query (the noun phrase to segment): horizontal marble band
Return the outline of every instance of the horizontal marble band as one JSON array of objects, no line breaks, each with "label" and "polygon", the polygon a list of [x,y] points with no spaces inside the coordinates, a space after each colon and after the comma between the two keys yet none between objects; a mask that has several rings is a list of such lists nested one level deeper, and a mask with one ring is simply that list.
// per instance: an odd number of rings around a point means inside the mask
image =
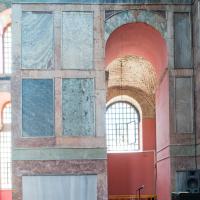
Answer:
[{"label": "horizontal marble band", "polygon": [[[170,148],[170,154],[172,157],[179,156],[195,156],[195,145],[171,145]],[[197,155],[200,155],[200,144],[198,144],[197,147]]]},{"label": "horizontal marble band", "polygon": [[115,4],[118,3],[133,3],[138,4],[147,3],[151,4],[155,3],[166,4],[168,3],[173,4],[191,4],[192,2],[192,0],[14,0],[11,2],[16,3],[80,3],[84,4],[89,3],[89,4],[106,3],[104,4],[109,3]]},{"label": "horizontal marble band", "polygon": [[106,159],[107,155],[106,150],[105,148],[91,149],[79,149],[55,148],[38,148],[30,149],[20,148],[16,148],[18,149],[13,149],[12,155],[12,159],[15,160],[69,160],[90,159]]},{"label": "horizontal marble band", "polygon": [[9,92],[10,90],[10,81],[8,80],[0,80],[0,84],[1,82],[0,87],[0,92]]}]

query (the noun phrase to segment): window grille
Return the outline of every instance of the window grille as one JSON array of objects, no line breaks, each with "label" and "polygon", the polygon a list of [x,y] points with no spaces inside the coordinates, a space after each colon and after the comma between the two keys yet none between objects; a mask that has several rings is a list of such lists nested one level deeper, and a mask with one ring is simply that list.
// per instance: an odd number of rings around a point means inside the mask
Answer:
[{"label": "window grille", "polygon": [[5,31],[3,35],[3,64],[4,72],[5,74],[9,74],[11,73],[12,65],[12,58],[11,47],[12,43],[11,30],[11,26],[8,26],[5,30]]},{"label": "window grille", "polygon": [[[4,127],[2,132],[0,132],[0,183],[1,189],[11,189],[12,185],[11,187],[11,144],[12,146],[11,139],[11,132],[9,127],[9,129],[5,128]],[[4,107],[3,112],[3,124],[6,125],[6,124],[10,125],[11,121],[11,104],[9,103]]]},{"label": "window grille", "polygon": [[7,103],[4,108],[3,111],[3,124],[10,124],[11,122],[11,104],[9,103]]},{"label": "window grille", "polygon": [[115,102],[107,107],[106,116],[106,124],[107,144],[107,148],[108,152],[117,151],[115,152],[131,151],[135,151],[139,150],[139,121],[140,121],[139,117],[139,113],[135,107],[129,103],[127,102]]}]

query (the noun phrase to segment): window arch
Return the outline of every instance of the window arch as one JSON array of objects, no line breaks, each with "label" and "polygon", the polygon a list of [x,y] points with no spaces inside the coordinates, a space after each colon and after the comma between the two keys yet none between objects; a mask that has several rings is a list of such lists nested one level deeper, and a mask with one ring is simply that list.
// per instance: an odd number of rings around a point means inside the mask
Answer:
[{"label": "window arch", "polygon": [[6,74],[10,74],[12,70],[12,58],[11,47],[12,43],[11,30],[11,26],[10,24],[4,29],[3,38],[3,73]]},{"label": "window arch", "polygon": [[139,128],[140,116],[138,110],[130,103],[126,101],[118,101],[111,104],[107,107],[106,116],[106,127],[107,143],[107,147],[108,151],[113,152],[134,151],[138,151],[139,149]]},{"label": "window arch", "polygon": [[11,103],[8,103],[4,106],[3,111],[3,115],[2,113],[3,119],[3,124],[10,124],[11,122]]},{"label": "window arch", "polygon": [[3,130],[0,133],[0,175],[1,179],[0,184],[1,189],[11,189],[12,185],[11,184],[11,144],[12,146],[11,139],[11,126],[10,128],[11,122],[11,104],[9,101],[4,107],[2,111],[3,126]]}]

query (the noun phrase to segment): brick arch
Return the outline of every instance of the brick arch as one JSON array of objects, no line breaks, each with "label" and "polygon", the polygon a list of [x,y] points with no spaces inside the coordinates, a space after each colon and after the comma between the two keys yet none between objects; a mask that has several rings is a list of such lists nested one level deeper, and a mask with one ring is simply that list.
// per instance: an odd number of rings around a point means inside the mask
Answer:
[{"label": "brick arch", "polygon": [[115,97],[122,95],[125,95],[130,97],[136,100],[140,106],[142,113],[142,118],[154,118],[155,116],[155,103],[154,99],[155,97],[151,95],[146,94],[145,92],[137,88],[127,86],[122,88],[118,87],[112,87],[108,88],[107,93],[107,102],[114,98]]},{"label": "brick arch", "polygon": [[123,25],[116,29],[112,33],[108,39],[106,45],[105,54],[105,58],[106,66],[110,64],[114,59],[124,57],[128,55],[143,57],[144,59],[149,61],[154,67],[158,78],[159,79],[161,75],[165,70],[168,61],[167,54],[167,47],[166,42],[162,35],[153,27],[145,23],[130,23]]},{"label": "brick arch", "polygon": [[162,35],[166,40],[167,38],[167,20],[165,16],[158,12],[153,11],[141,10],[126,10],[117,13],[106,19],[105,24],[105,40],[107,40],[113,31],[123,25],[128,23],[139,22],[147,23],[149,25],[153,27],[162,34]]}]

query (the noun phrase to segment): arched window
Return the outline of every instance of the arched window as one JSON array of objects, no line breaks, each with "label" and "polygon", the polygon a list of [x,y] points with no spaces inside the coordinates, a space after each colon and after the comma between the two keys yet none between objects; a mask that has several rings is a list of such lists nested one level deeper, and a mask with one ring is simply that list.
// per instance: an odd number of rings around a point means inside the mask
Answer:
[{"label": "arched window", "polygon": [[108,152],[112,152],[134,151],[138,151],[139,149],[139,123],[140,119],[138,110],[131,104],[129,102],[123,101],[119,101],[111,104],[107,107],[106,116],[106,128],[107,142],[107,146]]},{"label": "arched window", "polygon": [[11,105],[12,104],[8,103],[4,106],[3,113],[3,124],[10,124],[11,122]]},{"label": "arched window", "polygon": [[11,47],[12,43],[11,30],[11,25],[9,25],[5,30],[3,34],[3,73],[5,74],[9,74],[11,73],[12,65],[12,58]]},{"label": "arched window", "polygon": [[11,123],[11,105],[12,104],[8,103],[4,106],[2,114],[3,124],[3,129],[0,133],[0,176],[1,180],[0,183],[1,189],[11,189],[11,127],[10,129]]}]

